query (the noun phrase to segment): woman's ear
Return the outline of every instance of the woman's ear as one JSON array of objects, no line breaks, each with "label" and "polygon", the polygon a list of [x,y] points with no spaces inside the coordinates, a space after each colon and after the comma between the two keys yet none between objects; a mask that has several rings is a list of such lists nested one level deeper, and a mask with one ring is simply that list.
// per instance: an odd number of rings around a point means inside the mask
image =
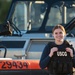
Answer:
[{"label": "woman's ear", "polygon": [[66,34],[63,36],[66,37]]},{"label": "woman's ear", "polygon": [[66,37],[66,33],[64,33],[64,37]]}]

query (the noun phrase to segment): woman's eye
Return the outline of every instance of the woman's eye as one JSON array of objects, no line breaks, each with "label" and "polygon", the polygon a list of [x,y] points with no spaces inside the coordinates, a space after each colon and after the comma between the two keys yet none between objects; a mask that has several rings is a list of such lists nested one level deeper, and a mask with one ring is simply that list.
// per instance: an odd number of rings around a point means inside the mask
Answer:
[{"label": "woman's eye", "polygon": [[59,33],[62,34],[62,32]]},{"label": "woman's eye", "polygon": [[54,33],[57,34],[59,33]]},{"label": "woman's eye", "polygon": [[62,34],[62,32],[57,33],[57,32],[54,34]]}]

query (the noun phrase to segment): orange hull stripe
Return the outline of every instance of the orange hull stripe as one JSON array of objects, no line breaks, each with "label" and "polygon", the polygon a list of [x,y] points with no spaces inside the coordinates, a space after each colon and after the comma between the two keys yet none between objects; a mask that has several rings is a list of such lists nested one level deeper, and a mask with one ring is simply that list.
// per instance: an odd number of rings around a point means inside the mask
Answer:
[{"label": "orange hull stripe", "polygon": [[0,60],[0,70],[16,70],[29,69],[40,69],[39,62],[39,60]]}]

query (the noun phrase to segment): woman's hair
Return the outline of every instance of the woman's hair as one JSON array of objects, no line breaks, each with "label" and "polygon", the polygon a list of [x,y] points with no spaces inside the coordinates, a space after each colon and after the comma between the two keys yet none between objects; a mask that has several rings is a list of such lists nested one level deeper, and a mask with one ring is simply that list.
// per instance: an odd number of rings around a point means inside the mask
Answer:
[{"label": "woman's hair", "polygon": [[52,33],[57,29],[61,29],[66,35],[66,31],[65,28],[61,25],[59,25],[61,24],[57,25],[53,28]]}]

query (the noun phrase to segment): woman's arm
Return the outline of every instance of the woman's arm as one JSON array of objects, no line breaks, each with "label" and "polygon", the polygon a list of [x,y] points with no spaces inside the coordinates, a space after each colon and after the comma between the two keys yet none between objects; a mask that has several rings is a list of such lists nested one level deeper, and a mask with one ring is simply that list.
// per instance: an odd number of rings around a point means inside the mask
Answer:
[{"label": "woman's arm", "polygon": [[73,62],[73,66],[75,69],[75,51],[72,45],[71,46],[70,48],[73,50],[73,57],[72,58]]},{"label": "woman's arm", "polygon": [[39,64],[42,69],[46,68],[50,60],[51,59],[49,55],[50,51],[50,44],[48,43],[44,49],[41,57],[40,62]]}]

